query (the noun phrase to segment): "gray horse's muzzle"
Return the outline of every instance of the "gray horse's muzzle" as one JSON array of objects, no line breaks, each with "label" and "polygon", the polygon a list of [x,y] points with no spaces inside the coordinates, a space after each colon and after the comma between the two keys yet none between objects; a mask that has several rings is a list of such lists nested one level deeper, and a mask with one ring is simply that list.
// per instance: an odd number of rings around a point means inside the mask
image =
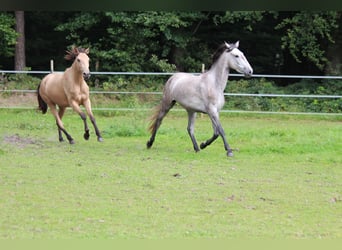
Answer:
[{"label": "gray horse's muzzle", "polygon": [[246,70],[245,69],[244,75],[245,77],[250,78],[251,77],[253,73],[253,69],[251,68]]}]

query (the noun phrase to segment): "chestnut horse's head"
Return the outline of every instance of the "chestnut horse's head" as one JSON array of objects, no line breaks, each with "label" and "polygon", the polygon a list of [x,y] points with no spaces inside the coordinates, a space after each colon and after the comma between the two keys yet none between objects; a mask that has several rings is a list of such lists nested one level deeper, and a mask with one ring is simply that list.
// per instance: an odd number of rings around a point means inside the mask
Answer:
[{"label": "chestnut horse's head", "polygon": [[74,61],[73,63],[73,67],[75,67],[78,71],[82,73],[84,80],[86,80],[90,78],[89,62],[89,58],[88,56],[89,52],[89,48],[86,49],[82,48],[73,47],[71,50],[67,51],[66,50],[67,54],[65,55],[65,59],[67,60]]}]

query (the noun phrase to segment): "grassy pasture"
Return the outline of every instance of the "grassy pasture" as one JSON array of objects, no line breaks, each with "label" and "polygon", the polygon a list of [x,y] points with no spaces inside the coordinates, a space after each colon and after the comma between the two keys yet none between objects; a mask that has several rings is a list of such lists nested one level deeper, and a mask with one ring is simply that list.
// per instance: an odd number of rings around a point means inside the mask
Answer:
[{"label": "grassy pasture", "polygon": [[[314,239],[319,238],[330,239],[342,237],[342,126],[341,117],[282,116],[222,114],[221,119],[229,142],[236,151],[233,158],[226,158],[221,138],[200,153],[194,153],[186,131],[187,118],[185,112],[172,112],[165,118],[152,148],[147,151],[145,144],[149,137],[147,129],[149,112],[95,112],[99,127],[102,131],[105,142],[97,143],[93,130],[89,141],[83,141],[83,123],[77,115],[69,111],[64,118],[64,124],[75,140],[77,144],[59,143],[54,119],[50,114],[43,115],[30,110],[11,110],[1,109],[0,114],[0,239],[47,238],[91,239],[96,238],[126,239],[148,238],[157,239],[194,239],[198,238],[213,239]],[[212,135],[210,120],[206,116],[197,118],[195,133],[199,143]]]}]

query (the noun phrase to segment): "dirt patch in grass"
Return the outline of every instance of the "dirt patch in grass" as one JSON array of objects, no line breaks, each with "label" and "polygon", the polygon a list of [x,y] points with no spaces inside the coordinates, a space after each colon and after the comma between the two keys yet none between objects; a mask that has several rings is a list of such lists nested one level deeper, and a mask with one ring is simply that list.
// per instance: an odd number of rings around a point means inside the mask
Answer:
[{"label": "dirt patch in grass", "polygon": [[14,93],[10,94],[6,93],[2,93],[1,95],[0,93],[0,107],[29,107],[36,108],[37,106],[37,97],[36,93]]},{"label": "dirt patch in grass", "polygon": [[38,144],[40,143],[36,140],[31,138],[25,137],[21,137],[20,135],[16,134],[12,135],[4,136],[3,142],[9,144],[16,146],[20,148],[23,148],[28,145]]}]

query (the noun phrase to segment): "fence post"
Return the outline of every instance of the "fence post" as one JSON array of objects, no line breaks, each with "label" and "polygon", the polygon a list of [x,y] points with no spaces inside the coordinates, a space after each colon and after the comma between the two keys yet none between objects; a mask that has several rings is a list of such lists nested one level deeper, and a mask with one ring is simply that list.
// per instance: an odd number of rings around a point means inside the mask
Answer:
[{"label": "fence post", "polygon": [[50,61],[50,72],[53,73],[54,71],[54,62],[52,58]]}]

